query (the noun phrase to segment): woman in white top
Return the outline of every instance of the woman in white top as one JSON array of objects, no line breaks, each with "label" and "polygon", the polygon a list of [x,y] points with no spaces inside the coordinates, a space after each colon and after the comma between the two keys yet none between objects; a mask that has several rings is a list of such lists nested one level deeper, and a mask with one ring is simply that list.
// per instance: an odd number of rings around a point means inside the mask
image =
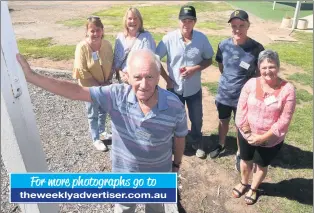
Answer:
[{"label": "woman in white top", "polygon": [[121,79],[124,83],[128,83],[126,72],[127,69],[126,64],[126,60],[128,56],[128,53],[132,50],[142,49],[147,48],[155,52],[156,46],[155,42],[150,32],[144,30],[143,25],[143,19],[138,9],[133,7],[129,7],[126,12],[123,19],[123,23],[124,31],[118,34],[115,43],[114,56],[113,69],[116,73],[119,80]]}]

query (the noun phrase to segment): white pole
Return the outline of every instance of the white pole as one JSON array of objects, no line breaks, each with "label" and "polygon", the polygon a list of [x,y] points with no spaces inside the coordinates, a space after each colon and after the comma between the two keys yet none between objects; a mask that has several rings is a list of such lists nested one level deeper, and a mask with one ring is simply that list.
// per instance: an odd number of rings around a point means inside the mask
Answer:
[{"label": "white pole", "polygon": [[296,29],[298,21],[300,9],[301,7],[301,2],[299,1],[297,1],[296,7],[293,20],[292,29],[292,30]]},{"label": "white pole", "polygon": [[273,8],[271,9],[275,10],[276,1],[274,1],[273,4]]},{"label": "white pole", "polygon": [[[15,37],[8,8],[8,5],[6,1],[1,1],[1,153],[4,164],[8,173],[17,172],[21,173],[28,172],[48,172],[46,161],[46,157],[43,151],[30,98],[25,78],[20,66],[19,66],[15,56],[18,51]],[[19,204],[20,208],[23,213],[57,213],[59,208],[57,204]]]}]

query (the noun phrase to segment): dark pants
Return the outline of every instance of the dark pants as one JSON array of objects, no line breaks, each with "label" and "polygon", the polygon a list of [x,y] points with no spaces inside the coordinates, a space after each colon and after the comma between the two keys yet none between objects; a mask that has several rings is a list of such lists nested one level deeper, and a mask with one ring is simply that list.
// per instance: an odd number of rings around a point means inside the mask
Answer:
[{"label": "dark pants", "polygon": [[176,94],[173,89],[167,89],[177,95],[181,101],[184,105],[187,104],[188,112],[191,123],[191,130],[190,135],[196,142],[200,143],[202,139],[202,131],[201,133],[203,121],[202,101],[202,89],[201,89],[195,94],[191,96],[185,97],[181,95]]}]

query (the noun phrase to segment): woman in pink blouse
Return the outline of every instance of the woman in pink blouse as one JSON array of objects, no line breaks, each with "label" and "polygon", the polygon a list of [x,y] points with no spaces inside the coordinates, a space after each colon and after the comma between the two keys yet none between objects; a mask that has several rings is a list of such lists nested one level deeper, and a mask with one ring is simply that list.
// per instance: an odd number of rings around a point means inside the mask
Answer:
[{"label": "woman in pink blouse", "polygon": [[[251,79],[246,83],[241,92],[237,108],[236,119],[236,125],[239,129],[240,154],[241,160],[240,166],[241,170],[241,182],[234,188],[232,193],[234,197],[239,198],[246,192],[245,201],[248,205],[254,204],[257,200],[257,189],[266,176],[268,167],[272,159],[276,156],[282,145],[295,109],[296,102],[295,91],[293,85],[280,78],[278,75],[280,64],[278,54],[271,50],[264,50],[259,54],[258,65],[261,75],[261,77]],[[253,162],[256,166],[253,176],[252,182],[250,188],[248,183],[250,174],[253,170]]]}]

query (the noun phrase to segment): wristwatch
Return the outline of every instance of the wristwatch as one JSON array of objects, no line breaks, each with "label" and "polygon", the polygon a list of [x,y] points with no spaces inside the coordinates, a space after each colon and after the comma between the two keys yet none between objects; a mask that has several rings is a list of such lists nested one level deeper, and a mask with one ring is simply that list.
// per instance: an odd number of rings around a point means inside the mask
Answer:
[{"label": "wristwatch", "polygon": [[172,167],[178,168],[179,170],[181,162],[177,164],[173,161],[172,163]]}]

